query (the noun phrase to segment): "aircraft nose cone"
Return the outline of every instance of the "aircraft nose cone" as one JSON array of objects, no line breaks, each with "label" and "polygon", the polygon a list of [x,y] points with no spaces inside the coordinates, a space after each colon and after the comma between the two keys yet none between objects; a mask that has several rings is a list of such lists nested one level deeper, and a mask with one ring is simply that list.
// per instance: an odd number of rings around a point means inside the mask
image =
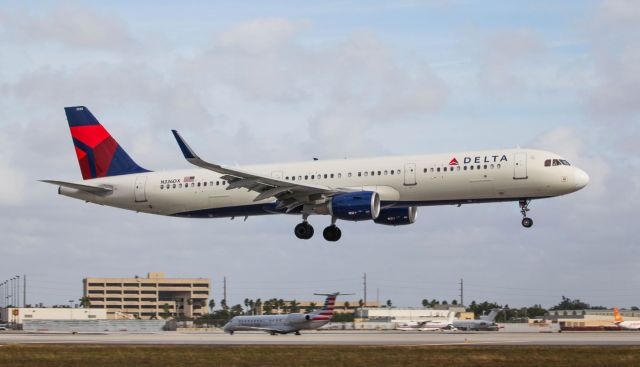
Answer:
[{"label": "aircraft nose cone", "polygon": [[575,176],[575,184],[577,189],[581,189],[586,186],[589,182],[590,179],[587,173],[580,169],[576,169]]}]

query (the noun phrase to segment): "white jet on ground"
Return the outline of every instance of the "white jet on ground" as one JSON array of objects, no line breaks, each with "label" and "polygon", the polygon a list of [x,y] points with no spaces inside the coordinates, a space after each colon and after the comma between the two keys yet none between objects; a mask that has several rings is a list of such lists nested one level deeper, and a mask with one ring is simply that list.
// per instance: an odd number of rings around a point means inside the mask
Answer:
[{"label": "white jet on ground", "polygon": [[455,316],[455,312],[449,312],[448,319],[443,321],[441,320],[412,321],[405,322],[403,323],[399,323],[395,329],[405,331],[432,331],[455,330],[453,323]]},{"label": "white jet on ground", "polygon": [[315,294],[318,295],[325,295],[326,299],[324,305],[320,310],[305,314],[299,313],[279,315],[236,316],[229,321],[224,327],[224,332],[232,334],[237,331],[262,331],[270,333],[272,335],[294,333],[300,336],[300,330],[311,330],[316,329],[330,322],[334,312],[336,297],[341,294],[337,292],[329,294]]},{"label": "white jet on ground", "polygon": [[530,200],[565,195],[579,190],[587,185],[590,176],[555,153],[530,149],[496,149],[483,151],[422,155],[332,160],[230,167],[203,161],[174,129],[173,134],[184,156],[196,169],[152,172],[138,165],[84,106],[65,108],[77,157],[84,180],[72,182],[56,180],[43,180],[58,186],[59,194],[97,204],[153,214],[192,218],[243,217],[272,214],[291,214],[301,216],[302,222],[295,226],[294,233],[299,239],[310,239],[315,231],[307,219],[312,215],[326,215],[329,223],[322,233],[327,241],[339,241],[342,232],[336,225],[336,221],[370,221],[384,225],[407,225],[416,222],[417,206],[455,205],[512,201],[519,202],[523,227],[530,228],[534,221],[527,216]]},{"label": "white jet on ground", "polygon": [[614,319],[615,319],[614,323],[620,327],[624,329],[635,330],[640,330],[640,321],[625,321],[620,313],[618,308],[614,308]]},{"label": "white jet on ground", "polygon": [[489,314],[480,316],[479,319],[473,320],[454,320],[452,324],[457,329],[470,331],[497,330],[498,327],[496,323],[494,322],[497,315],[501,310],[496,308],[491,310]]}]

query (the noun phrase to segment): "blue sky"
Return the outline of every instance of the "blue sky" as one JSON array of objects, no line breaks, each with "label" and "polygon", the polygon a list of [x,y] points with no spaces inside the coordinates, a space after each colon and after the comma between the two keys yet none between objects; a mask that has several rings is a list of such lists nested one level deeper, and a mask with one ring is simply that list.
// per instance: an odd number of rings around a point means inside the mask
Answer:
[{"label": "blue sky", "polygon": [[[640,187],[638,139],[640,135],[640,8],[635,1],[565,1],[473,2],[469,1],[333,2],[112,2],[0,2],[0,171],[5,183],[0,195],[2,241],[0,279],[26,273],[32,281],[33,302],[62,303],[80,296],[82,276],[144,275],[147,271],[163,271],[176,276],[208,276],[214,280],[214,298],[219,299],[221,276],[229,277],[231,303],[257,297],[308,298],[313,292],[339,290],[359,293],[362,272],[369,273],[370,295],[379,287],[382,300],[392,299],[396,305],[417,306],[422,298],[454,299],[461,276],[468,283],[465,299],[490,300],[515,306],[536,303],[551,306],[566,296],[609,306],[638,306],[637,240],[633,228]],[[416,225],[390,229],[369,223],[344,223],[340,245],[328,245],[320,237],[301,243],[291,233],[299,217],[251,218],[246,222],[222,220],[196,221],[148,216],[89,205],[54,195],[56,190],[35,180],[49,178],[72,180],[80,177],[63,113],[63,106],[86,104],[132,156],[143,166],[154,170],[187,168],[168,130],[177,127],[203,157],[214,162],[243,164],[326,158],[427,153],[522,146],[546,149],[562,154],[589,173],[592,184],[577,194],[532,204],[536,226],[523,232],[516,203],[420,209]],[[327,221],[319,217],[311,221],[319,229]]]}]

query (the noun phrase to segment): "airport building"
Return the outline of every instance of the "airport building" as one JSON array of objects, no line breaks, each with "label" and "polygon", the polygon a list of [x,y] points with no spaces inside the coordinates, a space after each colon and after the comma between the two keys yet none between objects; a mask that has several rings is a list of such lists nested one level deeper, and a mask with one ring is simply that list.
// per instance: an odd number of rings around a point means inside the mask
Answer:
[{"label": "airport building", "polygon": [[457,314],[465,314],[466,312],[465,307],[451,307],[447,309],[417,308],[384,308],[366,308],[356,310],[356,317],[370,321],[387,322],[400,322],[413,321],[447,319],[451,311]]},{"label": "airport building", "polygon": [[[529,321],[534,322],[542,320],[548,320],[554,323],[560,324],[561,328],[588,328],[611,327],[616,327],[614,320],[614,313],[612,309],[587,309],[583,310],[550,310],[547,315]],[[620,310],[620,313],[623,317],[625,321],[640,321],[640,311],[628,310]]]},{"label": "airport building", "polygon": [[164,273],[152,272],[145,278],[138,277],[128,278],[83,278],[83,295],[88,298],[90,303],[89,308],[93,310],[100,309],[105,310],[109,316],[119,313],[127,314],[139,319],[158,319],[164,316],[177,317],[199,317],[206,313],[208,300],[210,295],[211,283],[210,279],[204,278],[166,278]]},{"label": "airport building", "polygon": [[102,320],[107,319],[107,312],[103,309],[66,308],[2,308],[0,311],[0,322],[4,323],[19,324],[23,324],[24,321],[33,320]]}]

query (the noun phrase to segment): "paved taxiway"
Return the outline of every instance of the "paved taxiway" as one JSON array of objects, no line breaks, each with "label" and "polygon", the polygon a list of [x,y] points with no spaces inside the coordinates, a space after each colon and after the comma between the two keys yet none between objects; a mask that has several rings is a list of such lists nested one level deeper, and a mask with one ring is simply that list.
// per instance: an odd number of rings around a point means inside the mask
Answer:
[{"label": "paved taxiway", "polygon": [[443,345],[640,345],[640,332],[598,332],[564,333],[509,333],[503,332],[439,333],[382,331],[324,331],[320,332],[307,332],[300,335],[279,335],[273,336],[263,333],[246,332],[230,335],[219,332],[198,333],[194,332],[185,333],[177,332],[147,333],[87,333],[83,334],[49,333],[0,332],[0,344],[50,343],[97,344],[131,344],[176,345],[180,344],[199,345],[393,345],[416,346]]}]

